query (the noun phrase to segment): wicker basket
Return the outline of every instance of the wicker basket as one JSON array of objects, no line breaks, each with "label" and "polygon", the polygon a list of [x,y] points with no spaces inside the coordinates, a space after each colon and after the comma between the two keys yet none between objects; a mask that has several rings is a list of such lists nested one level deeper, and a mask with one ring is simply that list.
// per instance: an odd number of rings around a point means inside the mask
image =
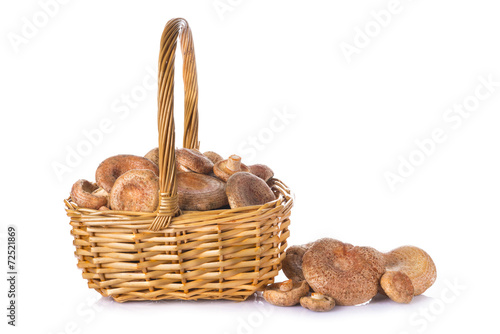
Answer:
[{"label": "wicker basket", "polygon": [[98,211],[78,207],[70,198],[65,201],[67,214],[70,218],[78,263],[89,286],[105,296],[111,296],[115,301],[175,299],[215,299],[244,300],[256,291],[273,282],[280,269],[289,234],[290,212],[293,202],[289,189],[277,178],[270,181],[277,199],[264,205],[221,210],[181,212],[178,207],[175,162],[173,104],[174,64],[177,39],[180,39],[183,58],[183,73],[185,92],[185,109],[183,146],[187,148],[198,148],[198,97],[196,67],[192,35],[188,23],[183,19],[174,19],[168,22],[162,35],[159,62],[158,118],[159,136],[159,161],[160,205],[155,213],[146,213],[115,211]]}]

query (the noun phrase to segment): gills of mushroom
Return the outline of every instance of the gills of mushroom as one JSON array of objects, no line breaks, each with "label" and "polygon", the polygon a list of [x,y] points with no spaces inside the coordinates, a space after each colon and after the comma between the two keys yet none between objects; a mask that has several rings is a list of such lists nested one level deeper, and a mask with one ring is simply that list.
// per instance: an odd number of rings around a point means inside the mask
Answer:
[{"label": "gills of mushroom", "polygon": [[102,206],[106,206],[108,202],[107,193],[103,191],[99,191],[99,187],[95,184],[92,183],[86,180],[81,179],[74,183],[71,190],[71,198],[79,207],[97,210]]},{"label": "gills of mushroom", "polygon": [[309,287],[305,281],[299,282],[294,282],[291,280],[280,283],[275,283],[267,286],[264,291],[263,296],[266,301],[276,306],[292,306],[297,304],[300,302],[300,298],[306,295],[309,291]]},{"label": "gills of mushroom", "polygon": [[249,172],[249,168],[245,165],[241,163],[241,158],[237,155],[231,155],[227,160],[223,160],[218,162],[214,165],[213,170],[214,174],[220,179],[225,182],[227,182],[229,178],[234,174],[240,172]]},{"label": "gills of mushroom", "polygon": [[324,312],[332,310],[335,306],[335,302],[333,298],[324,295],[319,293],[312,293],[310,297],[306,296],[302,297],[300,301],[301,306],[307,309],[318,312]]}]

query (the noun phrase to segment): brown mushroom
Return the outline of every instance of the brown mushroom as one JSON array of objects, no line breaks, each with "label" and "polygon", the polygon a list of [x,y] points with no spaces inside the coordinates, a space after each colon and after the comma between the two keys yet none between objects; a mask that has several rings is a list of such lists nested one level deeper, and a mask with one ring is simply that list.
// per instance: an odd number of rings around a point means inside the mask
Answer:
[{"label": "brown mushroom", "polygon": [[211,160],[214,165],[220,161],[224,160],[222,156],[221,156],[215,152],[211,151],[208,151],[203,153],[203,155],[204,155]]},{"label": "brown mushroom", "polygon": [[104,160],[99,166],[96,171],[96,180],[98,185],[109,193],[117,178],[126,172],[135,169],[139,169],[150,170],[158,177],[158,166],[150,160],[142,157],[131,155],[117,155]]},{"label": "brown mushroom", "polygon": [[193,171],[186,167],[180,164],[178,160],[176,160],[176,171],[177,173],[184,172],[193,172]]},{"label": "brown mushroom", "polygon": [[159,183],[158,178],[152,170],[142,169],[128,171],[117,178],[110,192],[110,206],[112,210],[143,212],[153,212],[157,209],[159,202]]},{"label": "brown mushroom", "polygon": [[307,309],[318,312],[322,312],[329,311],[333,309],[335,305],[335,300],[328,296],[318,293],[312,293],[311,296],[305,296],[300,298],[300,302],[301,306]]},{"label": "brown mushroom", "polygon": [[274,305],[279,306],[291,306],[295,305],[299,303],[301,297],[305,296],[309,291],[309,287],[306,281],[296,282],[291,281],[293,280],[289,280],[284,282],[271,284],[266,287],[263,294],[264,299],[268,302]]},{"label": "brown mushroom", "polygon": [[220,161],[214,165],[213,170],[214,174],[223,181],[227,182],[230,176],[238,172],[249,172],[249,168],[245,165],[241,163],[241,158],[237,155],[232,155],[226,160]]},{"label": "brown mushroom", "polygon": [[316,241],[304,255],[302,264],[303,274],[308,283],[314,291],[329,296],[333,298],[338,305],[357,305],[368,301],[377,294],[380,279],[385,270],[381,254],[372,248],[366,247],[355,247],[350,244],[346,244],[334,239],[325,238]]},{"label": "brown mushroom", "polygon": [[392,300],[399,303],[409,303],[412,301],[415,291],[412,283],[410,278],[405,273],[398,271],[388,271],[381,277],[380,284],[386,295]]},{"label": "brown mushroom", "polygon": [[256,164],[248,166],[250,173],[254,174],[262,179],[266,182],[274,176],[274,171],[273,173],[272,169],[265,165],[261,164]]},{"label": "brown mushroom", "polygon": [[96,185],[86,180],[80,179],[72,185],[71,194],[71,198],[79,207],[97,210],[102,206],[107,206],[108,200],[105,194],[95,192],[100,188]]},{"label": "brown mushroom", "polygon": [[419,295],[425,292],[435,282],[437,275],[436,267],[431,257],[423,250],[414,246],[402,246],[384,254],[385,264],[387,271],[399,271],[407,275],[410,279],[414,288],[414,296]]},{"label": "brown mushroom", "polygon": [[155,148],[151,150],[143,157],[150,160],[153,162],[158,166],[159,166],[159,148]]},{"label": "brown mushroom", "polygon": [[196,173],[207,174],[211,173],[213,169],[213,165],[212,161],[197,150],[193,149],[182,148],[180,149],[176,149],[175,153],[176,155],[176,161],[181,165]]},{"label": "brown mushroom", "polygon": [[179,208],[183,210],[195,210],[202,211],[216,209],[224,206],[228,204],[228,199],[225,192],[225,184],[219,179],[203,174],[185,172],[177,173],[177,180],[179,204]]},{"label": "brown mushroom", "polygon": [[228,198],[229,204],[232,209],[242,207],[256,205],[262,205],[276,199],[274,194],[267,184],[260,178],[248,172],[239,172],[234,174],[228,179],[226,187],[226,193]]},{"label": "brown mushroom", "polygon": [[289,247],[286,251],[286,255],[282,263],[282,269],[287,278],[291,279],[295,281],[300,281],[305,280],[302,270],[302,260],[303,256],[308,249],[312,246],[314,242],[303,245],[298,245]]}]

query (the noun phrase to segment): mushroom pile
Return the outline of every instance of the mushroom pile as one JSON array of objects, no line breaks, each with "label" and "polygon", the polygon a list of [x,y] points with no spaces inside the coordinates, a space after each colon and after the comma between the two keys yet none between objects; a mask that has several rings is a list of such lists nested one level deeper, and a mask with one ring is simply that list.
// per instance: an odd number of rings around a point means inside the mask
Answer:
[{"label": "mushroom pile", "polygon": [[[292,306],[300,303],[303,307],[316,311],[329,311],[336,305],[356,305],[368,302],[378,293],[388,296],[392,300],[399,303],[408,303],[412,301],[413,297],[422,294],[436,281],[436,267],[431,257],[423,250],[414,246],[403,246],[386,253],[382,253],[370,247],[360,247],[329,238],[323,238],[311,243],[288,248],[283,263],[283,271],[289,280],[282,283],[271,284],[265,288],[264,297],[269,303],[279,306]],[[308,297],[310,289],[314,292]],[[307,290],[302,288],[305,284]]]},{"label": "mushroom pile", "polygon": [[[242,207],[265,204],[276,199],[274,193],[269,186],[269,182],[274,175],[273,171],[265,165],[259,164],[247,166],[241,162],[241,157],[232,154],[228,159],[224,159],[217,153],[210,151],[203,153],[194,149],[181,148],[176,150],[176,165],[179,206],[180,210],[195,211],[203,211],[229,207],[232,209]],[[97,168],[95,177],[96,183],[81,179],[74,184],[71,190],[71,198],[79,207],[103,211],[110,210],[144,212],[153,212],[157,209],[159,201],[159,149],[155,148],[147,153],[144,157],[129,155],[117,155],[104,160]]]}]

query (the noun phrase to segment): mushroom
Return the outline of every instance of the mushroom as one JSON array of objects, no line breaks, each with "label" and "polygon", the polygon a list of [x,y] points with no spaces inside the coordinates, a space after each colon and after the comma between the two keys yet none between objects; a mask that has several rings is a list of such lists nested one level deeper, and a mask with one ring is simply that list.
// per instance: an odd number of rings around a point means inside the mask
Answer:
[{"label": "mushroom", "polygon": [[355,247],[351,244],[343,243],[337,240],[328,238],[324,238],[317,241],[307,250],[303,257],[302,268],[304,276],[311,288],[316,292],[332,297],[338,305],[357,305],[368,301],[377,294],[380,278],[385,271],[383,258],[381,254],[372,248],[366,247]]},{"label": "mushroom", "polygon": [[176,171],[177,173],[184,172],[193,172],[193,171],[186,167],[180,164],[178,160],[176,160]]},{"label": "mushroom", "polygon": [[286,251],[286,255],[282,263],[282,269],[287,278],[291,279],[295,281],[300,281],[305,280],[302,270],[302,260],[303,256],[308,249],[312,246],[314,242],[303,245],[298,245],[289,247]]},{"label": "mushroom", "polygon": [[110,206],[112,210],[143,212],[153,212],[157,209],[159,202],[159,183],[158,178],[152,170],[144,169],[129,170],[117,178],[110,192]]},{"label": "mushroom", "polygon": [[398,271],[388,271],[381,277],[380,284],[385,294],[392,300],[399,303],[410,303],[412,300],[415,293],[414,287],[412,283],[410,278],[405,273]]},{"label": "mushroom", "polygon": [[118,177],[128,171],[136,169],[150,170],[158,177],[158,166],[150,160],[142,157],[131,155],[117,155],[104,160],[98,167],[96,171],[96,181],[99,186],[109,193]]},{"label": "mushroom", "polygon": [[301,297],[305,296],[309,291],[309,287],[305,281],[297,282],[293,282],[292,279],[284,282],[271,284],[266,287],[263,294],[264,299],[271,304],[278,306],[292,306],[298,304],[300,301]]},{"label": "mushroom", "polygon": [[221,156],[215,152],[211,151],[208,151],[203,153],[203,155],[204,155],[211,160],[214,165],[220,161],[224,160],[222,156]]},{"label": "mushroom", "polygon": [[211,160],[197,150],[185,148],[177,149],[175,152],[176,156],[176,160],[180,165],[185,167],[194,172],[204,174],[208,174],[212,172],[214,166]]},{"label": "mushroom", "polygon": [[301,306],[307,309],[318,312],[322,312],[329,311],[333,309],[335,305],[335,300],[332,298],[319,293],[312,293],[311,296],[305,296],[300,298],[300,302]]},{"label": "mushroom", "polygon": [[227,180],[226,193],[228,198],[229,204],[232,209],[242,207],[256,205],[262,205],[276,199],[274,194],[267,184],[260,178],[248,172],[239,172],[234,174]]},{"label": "mushroom", "polygon": [[419,295],[425,292],[435,281],[437,276],[436,267],[431,257],[423,250],[414,246],[402,246],[384,254],[386,270],[389,271],[400,271],[408,276],[414,288],[414,296]]},{"label": "mushroom", "polygon": [[272,169],[265,165],[261,164],[256,164],[248,166],[250,173],[254,174],[262,179],[266,182],[274,176],[274,171],[273,173]]},{"label": "mushroom", "polygon": [[159,166],[159,148],[155,148],[151,150],[143,157],[150,160],[153,162],[158,166]]},{"label": "mushroom", "polygon": [[101,207],[107,205],[108,201],[107,197],[102,193],[95,192],[100,188],[97,185],[83,179],[81,179],[73,184],[71,191],[71,198],[79,207],[97,210]]},{"label": "mushroom", "polygon": [[241,158],[237,155],[231,155],[227,160],[223,160],[218,162],[214,165],[213,170],[214,174],[223,181],[227,182],[230,176],[238,172],[249,172],[249,168],[245,165],[241,163]]},{"label": "mushroom", "polygon": [[225,183],[214,177],[208,175],[188,172],[181,172],[177,174],[177,180],[179,204],[179,208],[182,210],[197,210],[202,211],[216,209],[224,206],[228,204],[228,199],[225,192]]}]

